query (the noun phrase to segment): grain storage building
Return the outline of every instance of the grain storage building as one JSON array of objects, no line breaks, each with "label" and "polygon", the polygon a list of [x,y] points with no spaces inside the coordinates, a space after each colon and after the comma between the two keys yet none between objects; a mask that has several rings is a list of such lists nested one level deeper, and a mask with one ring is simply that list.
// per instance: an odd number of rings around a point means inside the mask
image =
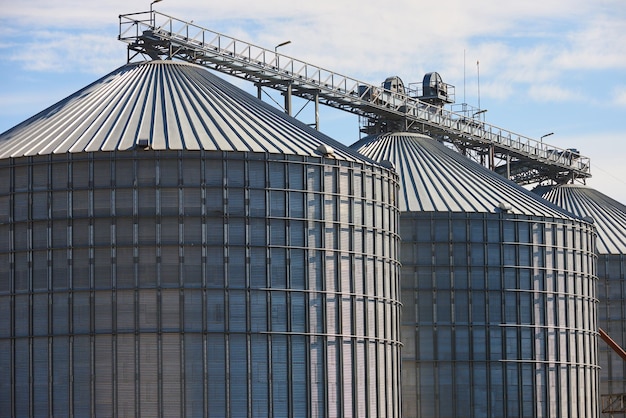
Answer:
[{"label": "grain storage building", "polygon": [[0,314],[0,416],[213,416],[217,417],[342,416],[400,416],[399,291],[397,183],[396,174],[289,117],[199,67],[167,60],[125,65],[0,136]]},{"label": "grain storage building", "polygon": [[411,133],[389,133],[362,139],[351,147],[376,161],[390,160],[400,175],[401,280],[403,309],[402,324],[402,391],[403,417],[597,417],[598,401],[597,391],[595,233],[591,224],[540,198],[427,136]]},{"label": "grain storage building", "polygon": [[[572,184],[555,186],[544,191],[543,197],[576,215],[589,217],[593,220],[597,230],[598,278],[598,326],[608,333],[610,337],[623,347],[626,343],[626,206],[590,187]],[[611,410],[624,410],[624,403],[619,401],[626,393],[626,363],[604,343],[600,340],[598,352],[600,369],[600,393],[604,408]],[[614,416],[624,416],[624,413],[613,413]]]}]

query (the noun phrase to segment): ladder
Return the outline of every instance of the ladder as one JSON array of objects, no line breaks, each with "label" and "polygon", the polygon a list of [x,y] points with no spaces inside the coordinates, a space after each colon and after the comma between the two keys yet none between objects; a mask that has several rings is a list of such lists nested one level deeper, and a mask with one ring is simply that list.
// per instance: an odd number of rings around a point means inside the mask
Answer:
[{"label": "ladder", "polygon": [[409,92],[397,92],[364,82],[235,38],[215,32],[192,23],[151,10],[152,11],[119,15],[119,40],[127,43],[129,62],[139,55],[148,56],[153,59],[180,59],[253,82],[257,86],[259,99],[263,86],[283,92],[285,99],[285,110],[290,113],[291,95],[352,113],[369,120],[371,125],[387,125],[400,130],[423,133],[450,144],[465,153],[481,157],[491,169],[523,185],[547,180],[563,183],[590,177],[590,159],[573,149],[561,149],[486,123],[477,118],[448,110],[438,105],[425,102]]}]

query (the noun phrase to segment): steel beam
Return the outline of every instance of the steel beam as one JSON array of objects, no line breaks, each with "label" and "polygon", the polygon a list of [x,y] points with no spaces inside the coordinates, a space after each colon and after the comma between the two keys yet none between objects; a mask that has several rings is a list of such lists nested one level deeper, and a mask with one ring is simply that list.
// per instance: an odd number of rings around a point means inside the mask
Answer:
[{"label": "steel beam", "polygon": [[319,127],[317,107],[320,103],[367,118],[375,130],[408,130],[426,134],[453,144],[458,148],[472,150],[478,154],[489,148],[488,164],[498,172],[493,160],[507,161],[511,158],[520,163],[510,178],[521,184],[549,180],[562,183],[590,177],[590,159],[571,149],[561,149],[489,124],[420,100],[409,92],[403,94],[372,85],[278,53],[201,27],[155,11],[120,15],[119,39],[128,44],[130,60],[130,51],[156,58],[179,59],[194,63],[253,82],[258,86],[267,86],[282,92],[285,97],[285,111],[291,115],[291,95],[316,101],[316,126]]}]

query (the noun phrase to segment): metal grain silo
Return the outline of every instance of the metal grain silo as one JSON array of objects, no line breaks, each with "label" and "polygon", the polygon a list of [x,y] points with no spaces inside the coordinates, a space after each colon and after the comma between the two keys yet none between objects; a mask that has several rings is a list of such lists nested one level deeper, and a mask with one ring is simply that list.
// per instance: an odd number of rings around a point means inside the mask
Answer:
[{"label": "metal grain silo", "polygon": [[403,309],[401,334],[403,343],[402,388],[403,417],[597,417],[596,282],[593,226],[555,206],[426,136],[409,133],[389,133],[364,139],[351,146],[376,161],[390,160],[400,175],[401,280]]},{"label": "metal grain silo", "polygon": [[[580,185],[567,184],[556,186],[544,192],[544,198],[579,216],[592,217],[597,230],[598,278],[598,326],[608,333],[610,337],[623,347],[626,345],[626,206],[592,188]],[[600,369],[600,393],[604,410],[611,411],[612,416],[618,416],[616,411],[621,410],[620,416],[624,416],[626,393],[626,363],[604,343],[600,341],[598,353]]]},{"label": "metal grain silo", "polygon": [[400,416],[399,291],[397,181],[396,174],[300,123],[202,69],[189,64],[158,61],[126,65],[0,136],[0,323],[0,416],[165,416],[268,417],[295,416]]}]

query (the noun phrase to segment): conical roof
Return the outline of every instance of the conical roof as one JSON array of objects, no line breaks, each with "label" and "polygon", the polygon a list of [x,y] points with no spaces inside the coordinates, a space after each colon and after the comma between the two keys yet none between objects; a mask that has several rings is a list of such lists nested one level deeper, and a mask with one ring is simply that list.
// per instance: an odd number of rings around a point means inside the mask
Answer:
[{"label": "conical roof", "polygon": [[626,206],[592,188],[581,185],[567,184],[556,186],[548,190],[542,190],[544,198],[581,217],[591,217],[594,221],[598,235],[597,242],[597,250],[599,254],[626,254]]},{"label": "conical roof", "polygon": [[267,104],[200,67],[189,63],[169,61],[151,61],[124,65],[97,81],[0,135],[0,158],[5,158],[47,154],[128,150],[146,142],[155,150],[196,150],[245,151],[287,154],[320,157],[319,146],[325,144],[322,154],[332,149],[334,158],[349,160],[367,160],[361,155]]},{"label": "conical roof", "polygon": [[387,160],[394,165],[400,177],[400,187],[399,207],[402,212],[449,212],[492,213],[505,209],[510,213],[523,215],[559,218],[573,218],[573,216],[555,205],[540,198],[531,192],[493,172],[433,139],[427,136],[414,133],[388,133],[365,138],[350,146],[369,158],[381,162]]}]

